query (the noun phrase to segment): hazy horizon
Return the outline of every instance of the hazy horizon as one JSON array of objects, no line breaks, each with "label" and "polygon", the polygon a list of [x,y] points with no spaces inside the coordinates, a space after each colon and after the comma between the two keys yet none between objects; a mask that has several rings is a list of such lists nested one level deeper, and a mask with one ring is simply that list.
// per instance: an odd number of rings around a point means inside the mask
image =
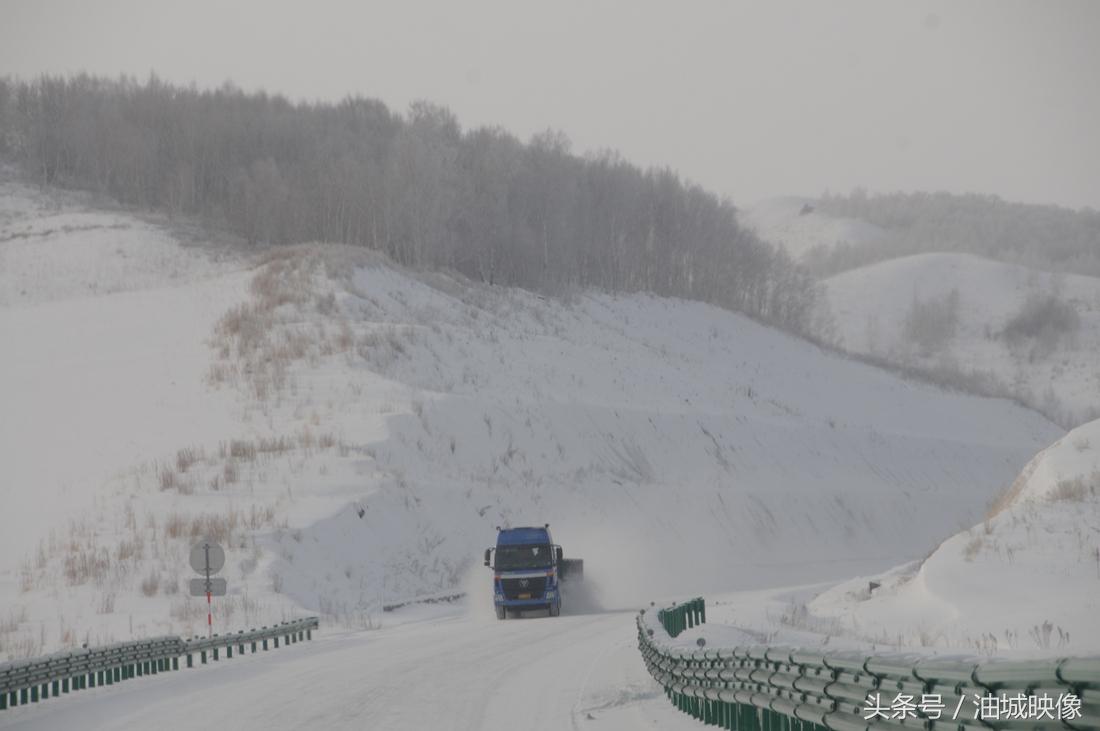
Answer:
[{"label": "hazy horizon", "polygon": [[68,0],[28,2],[9,2],[0,35],[0,73],[26,78],[45,73],[156,76],[174,83],[216,87],[229,80],[245,90],[261,89],[297,100],[332,100],[355,94],[380,99],[399,112],[420,97],[451,107],[464,127],[500,126],[524,139],[549,127],[566,133],[578,154],[608,148],[641,165],[665,166],[745,207],[768,197],[846,192],[858,186],[879,192],[924,190],[994,194],[1008,200],[1100,209],[1100,93],[1088,77],[1100,64],[1100,46],[1091,41],[1100,23],[1100,5],[1085,3],[881,3],[877,2],[661,5],[656,3],[567,3],[545,13],[506,3],[365,8],[349,3],[312,4],[308,10],[250,0],[227,8],[203,2],[182,6],[121,0],[92,6]]}]

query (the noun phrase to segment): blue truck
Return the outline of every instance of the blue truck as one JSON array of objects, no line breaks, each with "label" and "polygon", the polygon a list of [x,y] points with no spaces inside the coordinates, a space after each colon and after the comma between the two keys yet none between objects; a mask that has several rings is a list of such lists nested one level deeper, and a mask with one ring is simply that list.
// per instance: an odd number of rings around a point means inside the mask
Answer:
[{"label": "blue truck", "polygon": [[494,570],[493,588],[496,616],[503,621],[509,614],[518,615],[524,610],[545,609],[550,616],[559,616],[561,612],[563,583],[576,583],[583,577],[583,559],[564,559],[562,547],[553,543],[548,523],[541,527],[498,528],[496,547],[485,549],[484,564]]}]

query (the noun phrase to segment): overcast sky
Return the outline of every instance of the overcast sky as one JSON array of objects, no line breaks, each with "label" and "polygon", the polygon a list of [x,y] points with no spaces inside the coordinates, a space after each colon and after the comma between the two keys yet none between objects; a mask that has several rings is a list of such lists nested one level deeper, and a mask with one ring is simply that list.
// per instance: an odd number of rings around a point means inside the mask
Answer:
[{"label": "overcast sky", "polygon": [[776,195],[846,192],[856,185],[876,190],[941,190],[995,193],[1011,200],[1100,207],[1100,2],[759,2],[522,2],[518,0],[379,3],[364,2],[184,1],[0,0],[0,72],[27,78],[42,72],[130,73],[213,86],[230,79],[245,89],[265,88],[298,99],[337,99],[352,92],[378,98],[399,110],[421,97],[452,107],[465,127],[497,124],[524,138],[549,127],[567,132],[577,152],[613,147],[638,164],[666,165],[743,205]]}]

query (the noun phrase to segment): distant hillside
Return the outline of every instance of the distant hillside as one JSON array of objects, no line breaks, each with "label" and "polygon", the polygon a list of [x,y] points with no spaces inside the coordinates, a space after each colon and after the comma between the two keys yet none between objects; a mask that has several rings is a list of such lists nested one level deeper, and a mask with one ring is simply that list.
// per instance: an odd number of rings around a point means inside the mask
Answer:
[{"label": "distant hillside", "polygon": [[763,201],[739,213],[740,221],[763,239],[783,247],[789,255],[798,261],[803,261],[813,252],[813,257],[817,257],[838,247],[877,241],[886,237],[887,233],[884,229],[862,220],[831,215],[820,212],[814,199],[798,197],[783,197]]},{"label": "distant hillside", "polygon": [[856,220],[879,229],[878,235],[849,240],[832,247],[820,247],[807,252],[804,261],[818,274],[827,275],[886,259],[927,252],[969,253],[1042,270],[1100,276],[1100,212],[1089,209],[1076,211],[1059,207],[1006,202],[994,196],[935,193],[902,193],[871,195],[858,191],[846,196],[826,195],[813,203],[821,216]]},{"label": "distant hillside", "polygon": [[848,271],[825,280],[826,297],[834,318],[835,340],[845,350],[904,366],[957,375],[958,386],[976,379],[1013,395],[1066,425],[1072,425],[1100,417],[1100,278],[1047,273],[964,254],[935,253],[898,258]]}]

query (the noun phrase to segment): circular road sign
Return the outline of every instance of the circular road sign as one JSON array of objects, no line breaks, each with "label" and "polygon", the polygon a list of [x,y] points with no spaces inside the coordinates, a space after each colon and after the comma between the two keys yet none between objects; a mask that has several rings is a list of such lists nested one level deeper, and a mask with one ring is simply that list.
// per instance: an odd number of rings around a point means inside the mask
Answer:
[{"label": "circular road sign", "polygon": [[[211,574],[217,573],[225,566],[225,553],[221,546],[209,539],[203,539],[193,546],[190,553],[190,566],[201,575],[205,575],[208,569]],[[209,568],[206,567],[209,560]]]}]

